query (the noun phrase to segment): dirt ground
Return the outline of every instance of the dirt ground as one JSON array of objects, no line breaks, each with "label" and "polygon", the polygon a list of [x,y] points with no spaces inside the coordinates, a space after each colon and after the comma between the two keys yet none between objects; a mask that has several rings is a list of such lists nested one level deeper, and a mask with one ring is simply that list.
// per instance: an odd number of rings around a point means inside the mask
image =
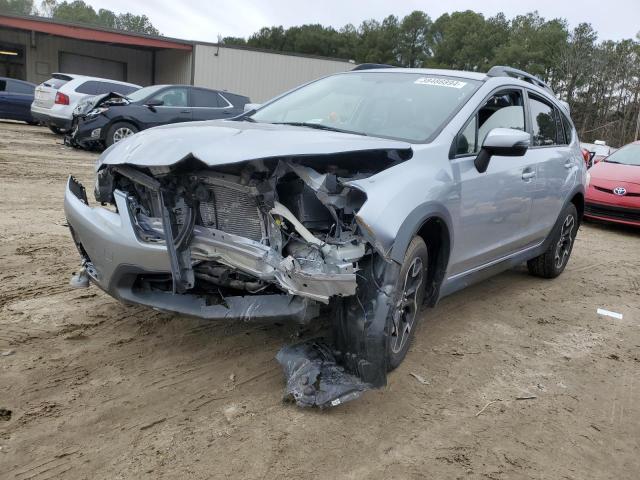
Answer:
[{"label": "dirt ground", "polygon": [[[421,478],[438,479],[640,479],[640,231],[592,224],[581,227],[569,267],[557,281],[530,278],[522,267],[445,299],[437,308],[425,312],[407,360],[390,376],[387,388],[367,393],[359,400],[329,411],[304,410],[282,402],[283,377],[274,356],[282,345],[314,333],[296,326],[211,323],[122,305],[95,288],[74,290],[68,286],[69,276],[78,267],[78,256],[65,226],[62,200],[66,176],[74,172],[91,192],[95,154],[71,150],[45,128],[0,122],[0,478],[23,480],[70,479],[240,478],[371,479]],[[598,306],[624,314],[623,320],[596,315]],[[418,382],[413,372],[429,383]]]}]

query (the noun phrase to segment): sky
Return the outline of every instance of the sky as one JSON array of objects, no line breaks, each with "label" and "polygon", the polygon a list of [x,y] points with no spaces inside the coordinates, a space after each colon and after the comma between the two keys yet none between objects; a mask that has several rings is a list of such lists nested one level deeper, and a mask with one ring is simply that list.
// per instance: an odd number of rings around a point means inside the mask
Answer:
[{"label": "sky", "polygon": [[380,20],[391,14],[401,17],[415,10],[423,10],[434,20],[442,14],[470,9],[491,16],[502,11],[508,18],[536,10],[545,18],[566,18],[571,28],[582,22],[591,23],[598,33],[600,40],[619,40],[625,38],[635,38],[640,29],[640,0],[471,0],[424,1],[412,0],[246,0],[147,0],[135,2],[128,0],[84,0],[96,9],[106,8],[119,13],[128,12],[147,15],[163,35],[183,39],[216,42],[219,36],[247,37],[264,26],[282,25],[286,27],[308,23],[318,23],[339,28],[348,23],[358,26],[363,20],[372,18]]}]

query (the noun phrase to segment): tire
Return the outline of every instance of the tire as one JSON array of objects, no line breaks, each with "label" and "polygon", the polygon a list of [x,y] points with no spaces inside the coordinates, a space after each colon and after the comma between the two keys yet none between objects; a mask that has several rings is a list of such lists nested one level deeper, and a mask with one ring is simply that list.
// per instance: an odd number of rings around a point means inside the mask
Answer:
[{"label": "tire", "polygon": [[49,125],[49,129],[55,134],[57,135],[61,135],[66,134],[68,130],[64,129],[61,128],[53,125]]},{"label": "tire", "polygon": [[109,147],[121,140],[130,136],[138,132],[139,130],[136,126],[131,123],[127,122],[115,122],[109,129],[106,136],[106,146]]},{"label": "tire", "polygon": [[569,203],[563,210],[554,228],[553,236],[547,249],[544,253],[537,257],[528,261],[527,266],[530,274],[544,278],[556,278],[563,272],[569,260],[572,250],[579,225],[579,221],[577,211],[575,205]]},{"label": "tire", "polygon": [[387,345],[387,363],[389,372],[399,366],[404,359],[409,349],[419,318],[420,311],[424,300],[427,280],[427,272],[429,256],[427,247],[422,238],[415,236],[407,248],[394,291],[394,307],[389,314],[387,321],[388,340]]}]

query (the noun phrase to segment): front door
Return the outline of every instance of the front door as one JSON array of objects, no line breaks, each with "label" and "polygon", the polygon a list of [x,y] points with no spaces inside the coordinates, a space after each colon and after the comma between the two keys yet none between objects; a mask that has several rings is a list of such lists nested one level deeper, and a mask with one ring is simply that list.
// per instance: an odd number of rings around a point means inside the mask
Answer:
[{"label": "front door", "polygon": [[453,174],[458,182],[459,200],[458,224],[451,258],[449,275],[463,274],[488,265],[527,247],[532,243],[531,220],[532,197],[537,171],[535,162],[529,154],[519,157],[493,156],[485,173],[478,173],[474,161],[489,131],[498,127],[526,130],[524,91],[515,88],[497,92],[484,104],[458,135],[455,157],[452,161]]},{"label": "front door", "polygon": [[149,127],[173,123],[183,122],[192,120],[192,110],[189,104],[189,92],[187,88],[183,87],[171,87],[161,91],[150,100],[161,101],[162,104],[153,108],[148,118]]}]

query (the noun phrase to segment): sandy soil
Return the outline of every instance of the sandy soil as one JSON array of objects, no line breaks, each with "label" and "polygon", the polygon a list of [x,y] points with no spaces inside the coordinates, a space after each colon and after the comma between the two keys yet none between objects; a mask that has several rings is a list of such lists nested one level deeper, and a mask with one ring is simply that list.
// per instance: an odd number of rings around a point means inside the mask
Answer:
[{"label": "sandy soil", "polygon": [[[388,387],[331,411],[304,410],[282,403],[283,377],[273,356],[283,344],[314,333],[294,326],[215,323],[182,318],[139,307],[125,307],[95,288],[75,290],[68,287],[69,275],[78,267],[78,257],[66,228],[61,199],[67,174],[74,172],[91,191],[94,154],[67,149],[48,129],[0,122],[0,478],[24,480],[150,478],[377,478],[596,479],[638,479],[640,468],[640,231],[590,224],[582,227],[567,271],[555,282],[533,278],[520,268],[445,299],[436,309],[426,311],[407,361],[389,377]],[[623,321],[596,315],[598,306],[624,314]],[[412,372],[429,382],[420,384]]]}]

